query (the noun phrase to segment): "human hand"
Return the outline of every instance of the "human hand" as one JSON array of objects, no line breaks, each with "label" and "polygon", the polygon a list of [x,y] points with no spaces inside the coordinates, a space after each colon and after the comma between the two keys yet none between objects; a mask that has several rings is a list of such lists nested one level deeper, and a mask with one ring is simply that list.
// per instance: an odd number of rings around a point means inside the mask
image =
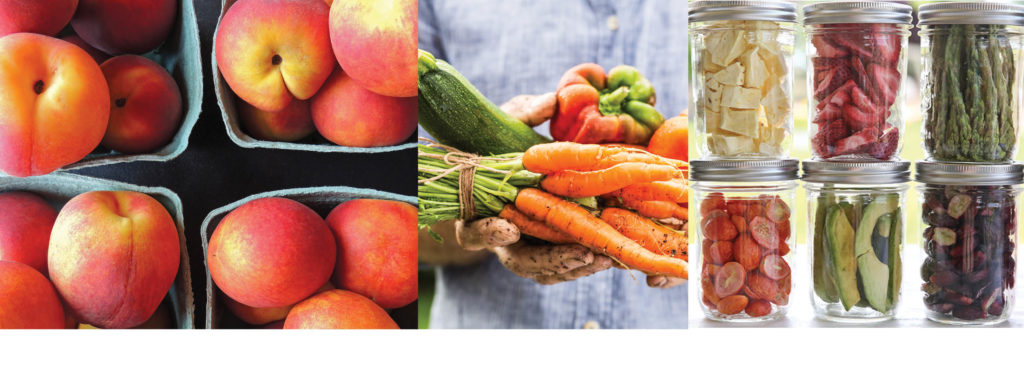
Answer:
[{"label": "human hand", "polygon": [[666,289],[678,286],[683,285],[688,281],[683,278],[665,276],[663,275],[647,275],[647,286],[654,288]]},{"label": "human hand", "polygon": [[481,250],[486,249],[494,253],[504,267],[521,277],[531,279],[541,284],[549,285],[578,279],[610,268],[613,262],[609,257],[593,253],[590,249],[578,244],[546,245],[534,245],[521,242],[518,228],[509,221],[495,217],[491,217],[469,222],[456,222],[456,237],[465,250]]},{"label": "human hand", "polygon": [[539,125],[551,118],[554,115],[556,107],[556,97],[554,92],[550,92],[538,95],[519,95],[514,97],[499,107],[501,109],[515,118],[523,122],[532,127]]}]

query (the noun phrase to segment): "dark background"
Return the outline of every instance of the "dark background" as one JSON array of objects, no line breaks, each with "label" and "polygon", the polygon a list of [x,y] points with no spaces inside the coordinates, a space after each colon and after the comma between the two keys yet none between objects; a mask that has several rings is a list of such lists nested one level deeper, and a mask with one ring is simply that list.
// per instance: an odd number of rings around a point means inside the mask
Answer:
[{"label": "dark background", "polygon": [[[166,187],[178,194],[182,201],[187,245],[191,261],[191,269],[195,306],[195,323],[197,328],[205,328],[206,272],[200,234],[201,223],[210,211],[256,193],[291,188],[325,186],[346,186],[375,189],[412,196],[416,195],[415,169],[415,149],[376,154],[330,153],[241,148],[229,140],[214,93],[210,60],[213,36],[221,10],[220,0],[194,0],[200,34],[204,89],[202,112],[190,136],[188,149],[177,158],[168,162],[132,162],[78,170],[73,173],[116,180],[139,185]],[[410,306],[391,312],[400,326],[416,328],[416,303]]]}]

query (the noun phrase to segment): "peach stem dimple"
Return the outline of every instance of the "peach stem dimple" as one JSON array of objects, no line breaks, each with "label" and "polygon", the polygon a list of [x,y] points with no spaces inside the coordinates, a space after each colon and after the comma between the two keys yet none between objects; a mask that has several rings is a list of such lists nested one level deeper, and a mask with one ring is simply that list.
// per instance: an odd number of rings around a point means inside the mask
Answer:
[{"label": "peach stem dimple", "polygon": [[282,59],[279,55],[275,54],[272,58],[272,64],[276,66],[276,65],[280,65],[282,61]]},{"label": "peach stem dimple", "polygon": [[44,82],[41,80],[39,80],[35,82],[34,87],[33,86],[34,91],[37,95],[42,93],[44,89]]},{"label": "peach stem dimple", "polygon": [[115,102],[116,107],[121,108],[123,108],[126,104],[126,98],[118,98]]}]

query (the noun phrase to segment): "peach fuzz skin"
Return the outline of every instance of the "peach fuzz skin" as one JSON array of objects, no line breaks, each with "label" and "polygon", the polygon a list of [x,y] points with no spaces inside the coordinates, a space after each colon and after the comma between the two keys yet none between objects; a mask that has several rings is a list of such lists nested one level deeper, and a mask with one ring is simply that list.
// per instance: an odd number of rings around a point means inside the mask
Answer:
[{"label": "peach fuzz skin", "polygon": [[52,36],[56,34],[67,25],[72,18],[78,5],[78,0],[5,0],[0,2],[0,37],[13,33],[24,32],[34,33]]},{"label": "peach fuzz skin", "polygon": [[355,199],[340,204],[328,215],[327,222],[336,238],[339,256],[333,280],[337,287],[353,291],[369,298],[382,307],[388,309],[399,308],[415,301],[418,296],[418,280],[417,276],[418,256],[417,207],[403,202],[369,199]]},{"label": "peach fuzz skin", "polygon": [[398,144],[408,139],[416,130],[418,119],[417,107],[418,103],[416,98],[399,98],[380,95],[365,89],[340,70],[336,70],[313,99],[311,108],[314,123],[319,133],[333,143],[344,146],[365,147],[388,146]]},{"label": "peach fuzz skin", "polygon": [[284,324],[283,329],[398,329],[397,325],[385,310],[368,299],[358,294],[343,290],[333,290],[320,293],[296,305],[289,313]]},{"label": "peach fuzz skin", "polygon": [[225,13],[215,36],[215,56],[219,70],[234,93],[240,98],[255,107],[265,111],[274,112],[284,109],[293,99],[306,100],[313,96],[330,75],[336,63],[331,50],[328,28],[329,7],[323,1],[307,0],[242,0],[232,5]]},{"label": "peach fuzz skin", "polygon": [[48,259],[51,280],[79,322],[102,328],[130,328],[143,323],[149,319],[167,294],[178,271],[180,259],[180,245],[177,227],[167,210],[155,199],[145,194],[125,191],[95,191],[79,195],[67,202],[58,215],[51,237]]},{"label": "peach fuzz skin", "polygon": [[65,314],[54,288],[44,276],[30,266],[17,262],[0,260],[0,301],[0,329],[63,329],[65,324]]},{"label": "peach fuzz skin", "polygon": [[337,253],[334,239],[328,226],[318,214],[301,203],[286,198],[263,198],[251,201],[237,208],[225,216],[218,224],[210,240],[207,257],[208,268],[213,281],[228,297],[251,307],[268,308],[291,305],[308,297],[329,280],[334,267]]},{"label": "peach fuzz skin", "polygon": [[300,140],[310,135],[316,130],[313,123],[309,100],[292,100],[285,109],[275,112],[264,111],[250,105],[242,100],[236,100],[240,121],[248,135],[260,140],[289,142]]},{"label": "peach fuzz skin", "polygon": [[122,55],[108,60],[100,66],[108,82],[111,106],[110,117],[105,135],[101,143],[103,146],[122,153],[133,154],[152,152],[161,148],[169,143],[181,125],[182,109],[182,99],[178,85],[167,71],[155,62],[140,56],[130,55]]},{"label": "peach fuzz skin", "polygon": [[47,202],[37,195],[26,192],[7,192],[0,194],[0,260],[6,260],[18,262],[31,266],[42,274],[48,274],[47,265],[47,251],[51,230],[57,215],[56,210]]},{"label": "peach fuzz skin", "polygon": [[396,97],[413,97],[417,95],[417,73],[418,13],[416,0],[354,0],[352,1],[336,1],[331,5],[330,22],[330,32],[333,51],[339,64],[360,85],[378,94]]},{"label": "peach fuzz skin", "polygon": [[[264,325],[272,322],[285,320],[289,312],[295,304],[282,307],[266,308],[259,308],[253,307],[240,303],[221,293],[222,299],[225,306],[238,318],[247,323],[254,325]],[[319,288],[315,293],[324,292],[335,288],[329,281]]]},{"label": "peach fuzz skin", "polygon": [[0,38],[0,150],[0,171],[19,177],[45,174],[82,159],[98,146],[105,132],[110,109],[109,97],[103,93],[109,90],[104,77],[95,60],[80,48],[63,40],[35,34],[19,33]]},{"label": "peach fuzz skin", "polygon": [[91,45],[110,55],[131,54],[141,54],[156,48],[166,40],[174,25],[178,12],[178,0],[79,0],[79,5],[71,24],[77,34]]}]

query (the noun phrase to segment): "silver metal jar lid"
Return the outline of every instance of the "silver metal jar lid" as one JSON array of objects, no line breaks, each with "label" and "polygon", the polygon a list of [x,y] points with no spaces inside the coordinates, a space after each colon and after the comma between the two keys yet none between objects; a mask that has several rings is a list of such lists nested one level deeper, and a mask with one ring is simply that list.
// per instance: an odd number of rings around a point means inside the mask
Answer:
[{"label": "silver metal jar lid", "polygon": [[1016,163],[1008,164],[948,163],[924,161],[916,163],[916,173],[915,180],[921,183],[932,184],[971,185],[1014,185],[1024,183],[1024,165]]},{"label": "silver metal jar lid", "polygon": [[762,160],[749,159],[745,160],[690,160],[691,177],[693,181],[740,182],[757,182],[794,180],[798,178],[798,161],[794,159],[772,160]]},{"label": "silver metal jar lid", "polygon": [[804,6],[804,24],[864,23],[911,24],[913,19],[912,14],[913,8],[906,4],[872,1],[841,1],[837,2],[825,2]]},{"label": "silver metal jar lid", "polygon": [[856,162],[802,161],[803,175],[802,179],[806,182],[852,184],[881,184],[904,183],[910,181],[910,162],[906,161],[864,162]]},{"label": "silver metal jar lid", "polygon": [[722,1],[704,0],[691,3],[688,18],[690,22],[696,22],[726,20],[754,20],[784,22],[796,22],[796,8],[793,3],[781,1],[754,1],[750,0]]},{"label": "silver metal jar lid", "polygon": [[981,2],[942,2],[920,5],[918,12],[918,25],[967,24],[990,24],[1013,25],[1024,25],[1024,6],[1014,4]]}]

